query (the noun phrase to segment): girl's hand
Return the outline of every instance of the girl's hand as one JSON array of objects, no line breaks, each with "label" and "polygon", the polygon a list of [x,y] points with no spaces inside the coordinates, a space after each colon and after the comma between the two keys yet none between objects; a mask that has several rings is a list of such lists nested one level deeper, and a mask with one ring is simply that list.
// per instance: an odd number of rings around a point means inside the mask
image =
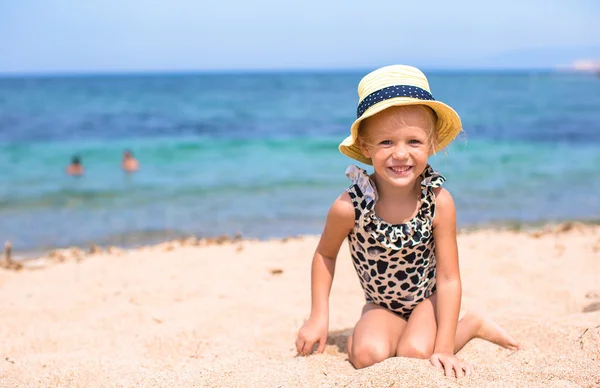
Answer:
[{"label": "girl's hand", "polygon": [[470,363],[464,362],[458,359],[455,355],[451,354],[439,353],[435,353],[430,356],[430,361],[436,368],[445,370],[445,376],[452,377],[454,373],[458,379],[459,378],[465,376],[470,376],[473,372],[473,367]]},{"label": "girl's hand", "polygon": [[311,317],[305,323],[299,331],[297,336],[296,343],[297,354],[306,356],[311,354],[314,345],[318,343],[318,347],[316,351],[319,353],[323,352],[325,347],[328,333],[328,322],[327,318]]}]

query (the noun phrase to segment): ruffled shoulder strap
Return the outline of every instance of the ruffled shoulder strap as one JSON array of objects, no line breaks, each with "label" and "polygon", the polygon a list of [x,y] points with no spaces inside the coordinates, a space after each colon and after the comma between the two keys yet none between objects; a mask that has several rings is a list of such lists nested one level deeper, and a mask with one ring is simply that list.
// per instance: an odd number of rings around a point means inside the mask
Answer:
[{"label": "ruffled shoulder strap", "polygon": [[345,174],[353,183],[347,190],[354,204],[363,210],[372,207],[378,197],[378,195],[373,183],[365,170],[355,165],[350,165],[346,170]]},{"label": "ruffled shoulder strap", "polygon": [[422,174],[422,179],[421,184],[422,188],[421,201],[422,203],[420,211],[422,215],[432,220],[435,216],[436,210],[436,197],[433,189],[436,188],[441,187],[446,180],[445,177],[436,171],[429,165],[428,165]]},{"label": "ruffled shoulder strap", "polygon": [[428,165],[422,174],[423,178],[420,185],[424,188],[428,187],[433,189],[434,188],[441,187],[446,180],[446,178],[436,171],[429,165]]}]

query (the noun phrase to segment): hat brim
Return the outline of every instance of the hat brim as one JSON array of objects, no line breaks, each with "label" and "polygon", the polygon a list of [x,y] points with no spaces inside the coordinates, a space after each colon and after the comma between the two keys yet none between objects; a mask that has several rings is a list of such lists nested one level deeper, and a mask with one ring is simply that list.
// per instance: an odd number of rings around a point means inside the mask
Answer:
[{"label": "hat brim", "polygon": [[345,155],[368,165],[372,165],[371,159],[364,156],[357,142],[358,131],[361,121],[378,113],[390,107],[395,106],[424,105],[429,107],[437,114],[436,137],[436,142],[434,152],[438,152],[450,144],[455,137],[462,131],[462,125],[459,115],[449,106],[440,101],[430,100],[420,100],[408,97],[396,97],[378,103],[369,108],[361,117],[354,121],[351,127],[351,135],[342,141],[338,148]]}]

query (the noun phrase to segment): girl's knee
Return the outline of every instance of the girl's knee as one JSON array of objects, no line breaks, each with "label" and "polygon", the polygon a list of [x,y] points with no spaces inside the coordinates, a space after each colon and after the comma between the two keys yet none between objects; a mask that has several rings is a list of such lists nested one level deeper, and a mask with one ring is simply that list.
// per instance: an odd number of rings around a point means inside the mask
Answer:
[{"label": "girl's knee", "polygon": [[391,355],[389,344],[384,344],[386,343],[370,340],[372,341],[355,341],[348,350],[349,360],[354,367],[358,369],[364,368],[380,362],[390,357]]},{"label": "girl's knee", "polygon": [[427,359],[431,356],[433,352],[433,348],[428,344],[414,340],[403,341],[401,340],[396,352],[396,356],[412,358]]}]

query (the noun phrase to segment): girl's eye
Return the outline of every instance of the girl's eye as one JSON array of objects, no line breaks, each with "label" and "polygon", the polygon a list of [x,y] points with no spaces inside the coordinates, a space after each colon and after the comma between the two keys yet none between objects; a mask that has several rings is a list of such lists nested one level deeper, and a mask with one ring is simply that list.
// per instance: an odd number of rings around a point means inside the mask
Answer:
[{"label": "girl's eye", "polygon": [[413,139],[409,141],[409,144],[419,145],[423,143],[421,141],[416,139]]},{"label": "girl's eye", "polygon": [[385,140],[381,142],[378,144],[386,146],[388,145],[392,145],[392,141],[390,140]]}]

